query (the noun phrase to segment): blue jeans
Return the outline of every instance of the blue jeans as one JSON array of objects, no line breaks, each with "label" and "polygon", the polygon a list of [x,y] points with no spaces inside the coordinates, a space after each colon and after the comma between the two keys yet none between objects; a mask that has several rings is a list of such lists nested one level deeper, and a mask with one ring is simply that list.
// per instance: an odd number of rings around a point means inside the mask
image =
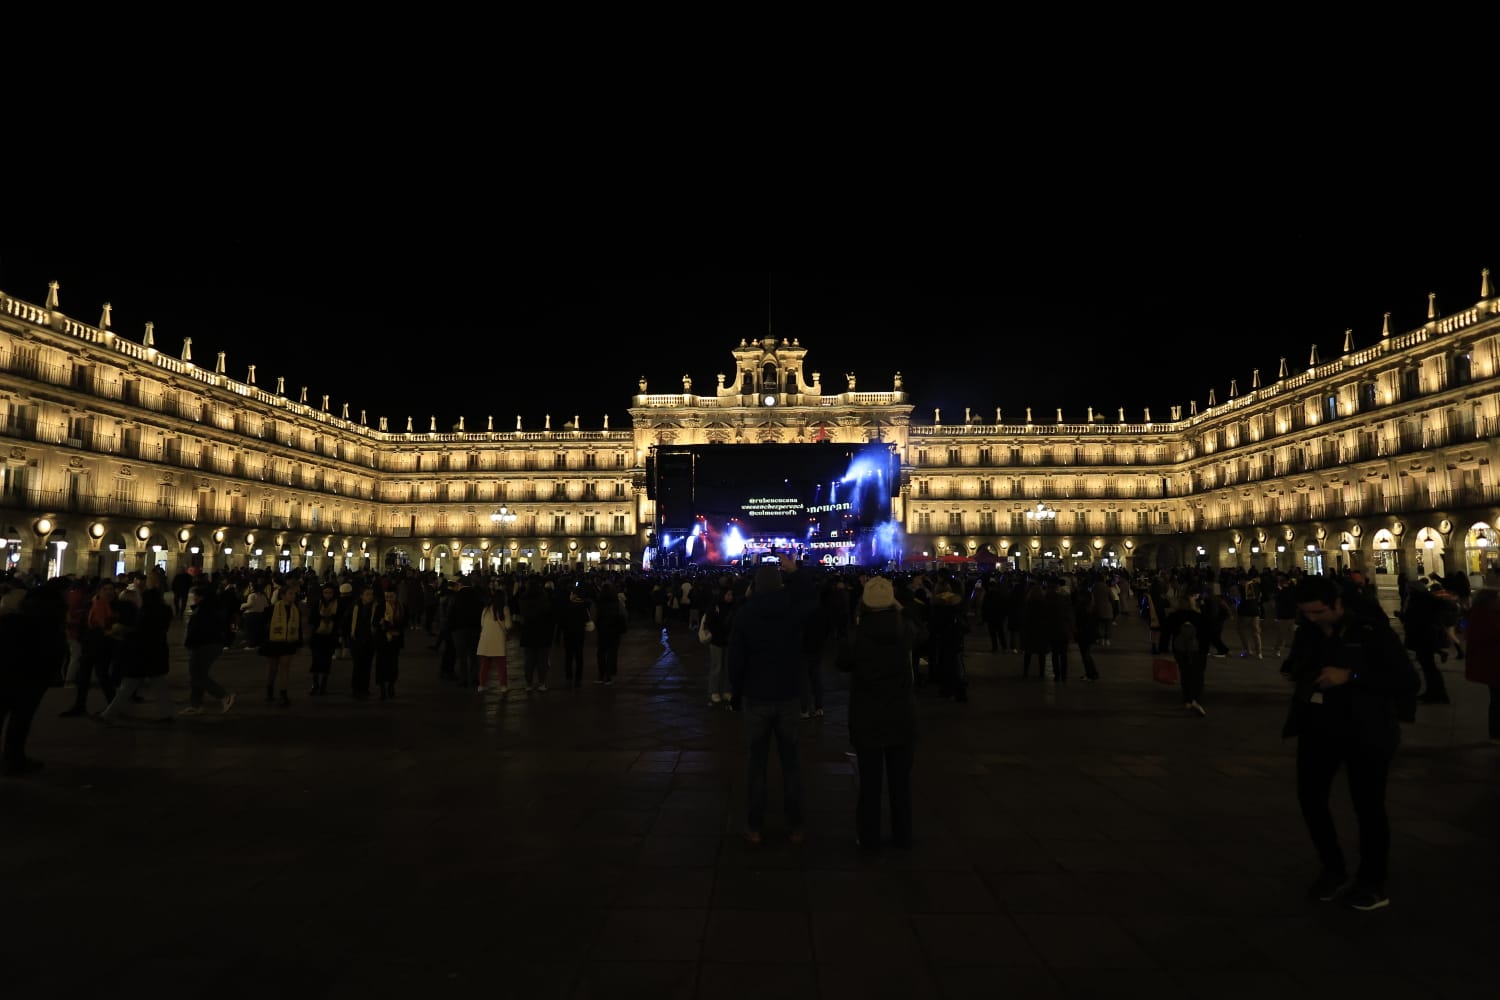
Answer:
[{"label": "blue jeans", "polygon": [[742,706],[745,738],[748,751],[747,782],[747,830],[757,832],[762,831],[766,810],[770,743],[774,734],[783,778],[785,820],[789,831],[801,831],[803,815],[803,791],[799,749],[799,728],[800,700],[796,698],[777,702],[757,702],[744,698]]}]

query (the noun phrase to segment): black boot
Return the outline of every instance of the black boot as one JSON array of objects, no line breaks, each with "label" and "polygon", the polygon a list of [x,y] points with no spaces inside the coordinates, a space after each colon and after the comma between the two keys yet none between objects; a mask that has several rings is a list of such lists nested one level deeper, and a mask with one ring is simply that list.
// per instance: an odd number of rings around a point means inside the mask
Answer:
[{"label": "black boot", "polygon": [[291,704],[287,690],[282,690],[277,701],[278,706],[283,707],[289,707]]},{"label": "black boot", "polygon": [[274,685],[268,683],[265,693],[265,701],[268,703],[272,703],[276,701]]}]

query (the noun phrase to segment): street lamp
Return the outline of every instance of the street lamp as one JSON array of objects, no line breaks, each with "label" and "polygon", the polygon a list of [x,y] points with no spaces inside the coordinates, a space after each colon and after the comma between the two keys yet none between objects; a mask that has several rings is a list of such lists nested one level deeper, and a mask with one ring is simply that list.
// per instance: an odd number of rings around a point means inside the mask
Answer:
[{"label": "street lamp", "polygon": [[517,519],[517,514],[509,509],[506,505],[502,505],[490,514],[490,520],[496,524],[503,524],[513,522]]}]

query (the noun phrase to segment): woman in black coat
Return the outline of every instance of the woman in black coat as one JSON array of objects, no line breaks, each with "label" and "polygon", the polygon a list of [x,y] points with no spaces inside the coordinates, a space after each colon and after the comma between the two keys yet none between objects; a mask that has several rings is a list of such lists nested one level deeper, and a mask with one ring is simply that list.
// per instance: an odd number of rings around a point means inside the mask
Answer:
[{"label": "woman in black coat", "polygon": [[151,688],[159,714],[152,722],[171,723],[174,717],[167,680],[169,661],[168,631],[174,615],[164,596],[165,584],[164,573],[157,567],[146,573],[145,586],[140,590],[140,608],[131,617],[132,603],[124,600],[117,603],[123,617],[111,628],[119,640],[116,650],[116,663],[122,679],[110,704],[94,718],[106,724],[113,724],[139,689]]},{"label": "woman in black coat", "polygon": [[859,780],[857,812],[858,845],[869,850],[879,846],[883,774],[889,790],[892,844],[900,848],[910,847],[912,835],[911,773],[916,732],[916,718],[912,663],[913,650],[924,638],[920,625],[908,619],[896,601],[890,580],[873,576],[864,585],[858,624],[851,640],[841,644],[837,662],[839,669],[851,674],[848,721],[850,738],[856,752]]}]

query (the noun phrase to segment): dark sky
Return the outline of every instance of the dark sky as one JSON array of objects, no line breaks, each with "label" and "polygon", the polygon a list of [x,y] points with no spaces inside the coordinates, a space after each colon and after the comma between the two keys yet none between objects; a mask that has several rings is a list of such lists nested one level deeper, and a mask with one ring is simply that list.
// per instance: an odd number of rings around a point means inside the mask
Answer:
[{"label": "dark sky", "polygon": [[1088,405],[1112,419],[1121,405],[1137,421],[1146,405],[1162,421],[1172,404],[1205,403],[1211,386],[1223,401],[1232,377],[1246,393],[1255,366],[1269,382],[1282,355],[1299,371],[1315,342],[1324,361],[1338,356],[1347,327],[1360,347],[1377,340],[1384,311],[1398,332],[1424,323],[1429,290],[1445,315],[1478,300],[1482,267],[1500,268],[1500,241],[1434,225],[1424,235],[1272,212],[1226,212],[1179,205],[1167,216],[1137,206],[1109,215],[1078,213],[1001,225],[994,214],[970,228],[960,219],[906,225],[879,240],[872,229],[821,242],[804,226],[771,271],[747,271],[728,230],[700,245],[632,249],[620,239],[570,250],[567,238],[535,224],[489,239],[454,224],[273,227],[225,221],[114,232],[107,240],[50,239],[0,243],[0,289],[40,304],[57,279],[63,312],[93,324],[110,301],[115,332],[139,341],[146,321],[154,322],[158,348],[176,354],[186,335],[201,366],[227,350],[228,373],[241,380],[252,362],[263,389],[285,375],[289,395],[307,384],[313,404],[326,392],[335,413],[344,401],[402,429],[409,414],[423,431],[434,414],[445,431],[463,414],[471,431],[494,413],[496,429],[538,429],[549,412],[555,429],[579,413],[584,429],[628,426],[627,407],[642,374],[653,392],[679,392],[684,372],[704,394],[730,366],[730,348],[765,331],[800,340],[828,392],[843,390],[845,371],[857,373],[860,390],[888,389],[898,368],[923,423],[941,406],[945,422],[961,420],[966,405],[988,421],[1000,406],[1007,420],[1021,420],[1028,405],[1038,421],[1081,420]]}]

